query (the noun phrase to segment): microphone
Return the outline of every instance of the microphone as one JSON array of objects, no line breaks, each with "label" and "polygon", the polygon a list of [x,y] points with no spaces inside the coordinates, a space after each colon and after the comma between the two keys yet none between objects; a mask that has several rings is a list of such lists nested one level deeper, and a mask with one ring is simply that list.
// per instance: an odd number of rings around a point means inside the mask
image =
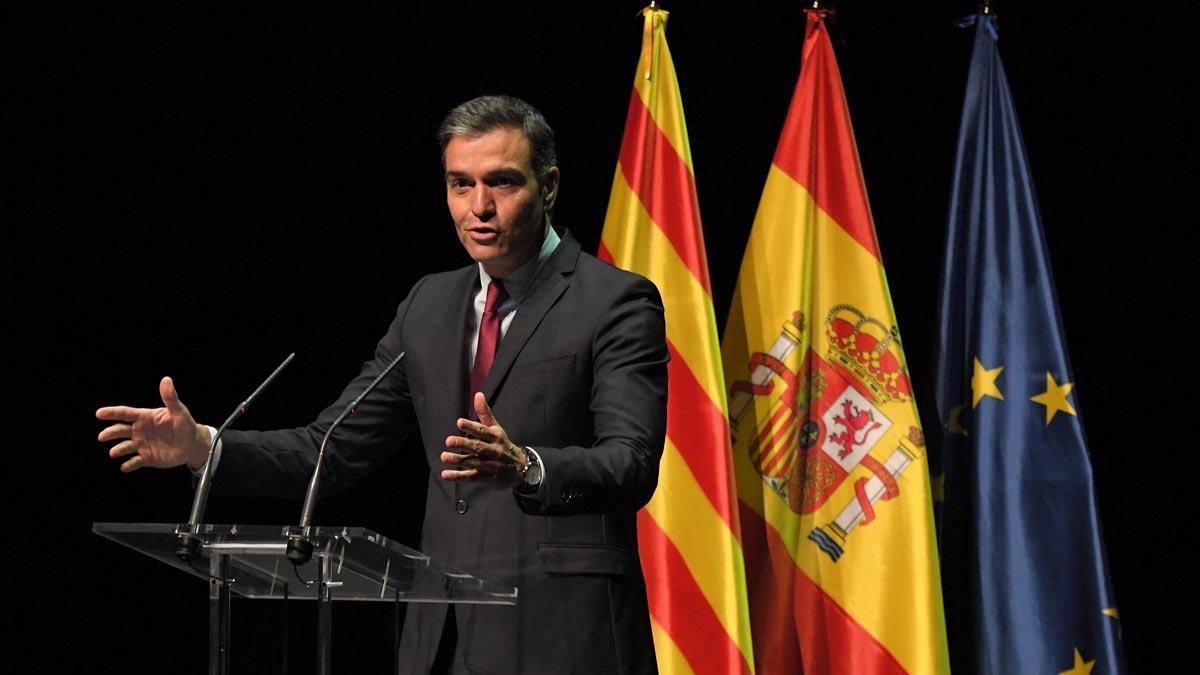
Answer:
[{"label": "microphone", "polygon": [[289,538],[286,550],[286,558],[297,566],[307,563],[312,558],[313,544],[307,535],[310,526],[319,483],[320,475],[327,444],[334,431],[349,415],[353,414],[361,403],[395,367],[405,357],[405,352],[401,352],[341,413],[330,426],[321,443],[312,477],[311,477],[303,507],[299,526],[303,529],[303,534]]},{"label": "microphone", "polygon": [[230,425],[247,411],[251,404],[295,358],[294,351],[254,390],[252,394],[237,407],[219,428],[211,440],[208,454],[197,486],[187,527],[193,531],[179,534],[179,545],[176,551],[176,557],[184,562],[189,562],[198,556],[202,541],[193,533],[203,516],[211,483],[212,463],[213,453],[221,436]]}]

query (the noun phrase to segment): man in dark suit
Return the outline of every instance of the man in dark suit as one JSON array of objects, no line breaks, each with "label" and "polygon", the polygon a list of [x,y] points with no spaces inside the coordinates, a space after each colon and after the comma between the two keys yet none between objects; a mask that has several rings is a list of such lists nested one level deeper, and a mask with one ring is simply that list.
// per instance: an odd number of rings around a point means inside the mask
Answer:
[{"label": "man in dark suit", "polygon": [[[401,350],[407,353],[400,366],[335,433],[325,468],[330,491],[347,486],[382,461],[414,427],[419,428],[431,468],[421,547],[434,558],[487,579],[520,587],[517,607],[413,605],[406,619],[401,653],[414,672],[555,673],[644,673],[656,671],[646,598],[637,551],[636,512],[654,492],[665,431],[667,353],[661,300],[655,286],[644,278],[614,268],[585,253],[567,231],[551,227],[549,219],[559,184],[552,133],[537,110],[510,97],[481,97],[454,108],[440,127],[448,203],[459,239],[477,265],[425,277],[412,288],[374,354],[336,402],[305,428],[265,432],[225,432],[213,489],[244,495],[301,495],[312,471],[318,444],[333,419]],[[102,408],[97,417],[117,422],[99,434],[102,441],[120,439],[109,455],[128,458],[121,469],[204,464],[211,430],[194,423],[166,377],[160,386],[164,409]]]}]

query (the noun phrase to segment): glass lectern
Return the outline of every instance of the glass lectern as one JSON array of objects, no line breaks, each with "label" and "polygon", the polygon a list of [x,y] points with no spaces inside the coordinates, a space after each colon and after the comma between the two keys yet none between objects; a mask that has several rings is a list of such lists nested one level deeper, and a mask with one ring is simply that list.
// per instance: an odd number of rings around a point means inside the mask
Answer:
[{"label": "glass lectern", "polygon": [[[518,589],[496,585],[447,566],[368,529],[351,527],[312,527],[245,525],[188,525],[124,523],[94,523],[93,532],[206,581],[209,585],[209,673],[228,673],[230,599],[232,595],[255,599],[308,599],[318,601],[317,672],[327,674],[331,666],[331,601],[417,602],[516,605]],[[285,556],[288,540],[305,535],[315,548],[310,561],[295,568]],[[200,553],[188,563],[176,557],[180,536],[191,533],[201,540]]]}]

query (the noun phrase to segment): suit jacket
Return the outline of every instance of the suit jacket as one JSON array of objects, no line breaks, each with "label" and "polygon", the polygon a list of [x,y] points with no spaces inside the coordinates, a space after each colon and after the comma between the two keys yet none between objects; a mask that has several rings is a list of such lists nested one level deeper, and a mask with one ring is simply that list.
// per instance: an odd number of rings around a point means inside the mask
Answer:
[{"label": "suit jacket", "polygon": [[[484,389],[495,416],[515,443],[535,447],[543,461],[546,478],[533,495],[440,479],[445,437],[459,434],[454,422],[468,410],[466,341],[471,324],[471,301],[479,286],[477,265],[425,277],[412,288],[373,357],[335,403],[306,428],[269,432],[227,432],[214,490],[245,495],[302,496],[322,437],[334,418],[400,350],[406,358],[332,438],[322,483],[331,491],[346,487],[384,459],[414,427],[419,427],[430,471],[421,548],[434,558],[484,578],[520,588],[517,606],[458,606],[456,612],[461,653],[469,669],[487,673],[650,673],[656,670],[645,588],[637,553],[636,514],[655,490],[665,432],[668,358],[662,304],[656,287],[644,278],[615,268],[587,254],[564,229],[561,243],[539,270],[500,345]],[[404,628],[402,656],[415,673],[429,672],[446,615],[445,605],[410,605]]]}]

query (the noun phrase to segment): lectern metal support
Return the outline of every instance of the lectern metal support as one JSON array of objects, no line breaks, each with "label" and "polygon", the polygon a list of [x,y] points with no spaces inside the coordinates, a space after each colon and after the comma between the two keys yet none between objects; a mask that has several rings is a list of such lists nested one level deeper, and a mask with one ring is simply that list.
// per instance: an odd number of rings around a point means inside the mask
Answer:
[{"label": "lectern metal support", "polygon": [[332,587],[337,583],[333,581],[331,556],[325,554],[319,558],[318,593],[317,599],[318,605],[318,615],[317,672],[321,675],[331,675],[332,671],[332,615]]},{"label": "lectern metal support", "polygon": [[227,675],[229,671],[228,664],[229,658],[229,630],[231,597],[230,586],[233,580],[229,576],[229,556],[225,554],[218,554],[210,556],[209,605],[209,675]]}]

